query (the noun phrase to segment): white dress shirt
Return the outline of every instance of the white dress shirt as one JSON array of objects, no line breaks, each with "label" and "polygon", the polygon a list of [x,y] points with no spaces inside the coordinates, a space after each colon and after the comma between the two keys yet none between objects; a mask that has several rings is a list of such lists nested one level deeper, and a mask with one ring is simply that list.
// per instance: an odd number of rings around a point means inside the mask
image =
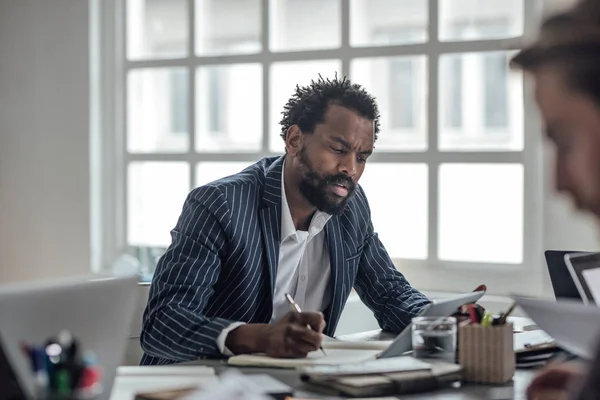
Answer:
[{"label": "white dress shirt", "polygon": [[[273,310],[271,322],[275,322],[291,310],[289,303],[285,300],[285,293],[290,294],[303,311],[324,311],[330,304],[331,300],[330,277],[330,259],[324,228],[331,215],[317,210],[313,216],[307,232],[296,230],[287,201],[284,181],[285,161],[281,178],[281,221],[279,257],[273,299]],[[225,328],[217,338],[217,344],[220,351],[225,355],[233,355],[225,346],[227,334],[244,323],[236,322]]]}]

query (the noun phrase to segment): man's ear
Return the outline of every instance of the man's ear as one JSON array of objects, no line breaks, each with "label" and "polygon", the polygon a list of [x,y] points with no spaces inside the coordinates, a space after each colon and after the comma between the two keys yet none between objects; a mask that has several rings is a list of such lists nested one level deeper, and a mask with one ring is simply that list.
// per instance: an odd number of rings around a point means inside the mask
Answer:
[{"label": "man's ear", "polygon": [[286,139],[285,142],[287,154],[293,156],[297,155],[302,147],[302,139],[303,141],[302,132],[298,125],[293,125],[288,128],[286,135]]}]

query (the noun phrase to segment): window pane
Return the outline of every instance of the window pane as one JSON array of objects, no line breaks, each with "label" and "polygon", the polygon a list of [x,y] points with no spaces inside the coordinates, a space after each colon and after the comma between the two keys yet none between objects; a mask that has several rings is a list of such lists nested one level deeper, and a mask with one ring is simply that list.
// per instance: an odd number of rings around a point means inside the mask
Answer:
[{"label": "window pane", "polygon": [[257,53],[261,51],[261,0],[196,0],[196,51],[198,55],[212,55]]},{"label": "window pane", "polygon": [[440,259],[474,262],[521,263],[523,258],[523,222],[524,170],[522,164],[442,164],[439,170],[439,235],[438,250]]},{"label": "window pane", "polygon": [[427,146],[426,136],[427,128],[426,114],[427,104],[426,91],[427,69],[425,56],[416,56],[412,57],[398,57],[363,59],[354,60],[351,65],[351,78],[353,82],[363,85],[367,91],[375,96],[380,112],[381,129],[376,146],[377,150],[417,150],[425,150]]},{"label": "window pane", "polygon": [[181,162],[134,162],[129,165],[128,172],[128,244],[134,246],[167,247],[171,242],[170,231],[174,228],[189,190],[190,173],[188,164]]},{"label": "window pane", "polygon": [[512,52],[493,52],[451,54],[443,55],[440,59],[440,91],[439,95],[440,127],[439,148],[443,150],[474,151],[519,151],[523,149],[523,81],[521,73],[509,70],[508,63]]},{"label": "window pane", "polygon": [[197,164],[196,175],[196,185],[201,186],[227,176],[233,175],[241,171],[252,164],[252,162],[203,162]]},{"label": "window pane", "polygon": [[311,80],[318,80],[320,74],[325,78],[333,78],[337,72],[340,77],[341,65],[340,60],[319,60],[315,61],[289,62],[275,63],[271,66],[270,99],[270,149],[274,152],[284,152],[284,143],[280,136],[281,130],[279,123],[281,119],[284,106],[294,93],[296,85],[305,85],[309,84]]},{"label": "window pane", "polygon": [[439,32],[440,40],[445,41],[482,40],[517,37],[523,35],[523,21],[524,7],[523,0],[439,0],[439,9],[440,17]]},{"label": "window pane", "polygon": [[427,41],[428,16],[428,2],[422,0],[418,1],[412,0],[350,0],[350,45],[355,46],[375,46],[398,45],[416,43],[421,43]]},{"label": "window pane", "polygon": [[158,68],[152,69],[132,70],[128,76],[128,115],[127,119],[128,147],[128,152],[139,153],[164,152],[186,152],[189,146],[188,127],[188,90],[189,82],[187,68]]},{"label": "window pane", "polygon": [[368,163],[359,183],[363,188],[369,200],[374,228],[392,258],[426,259],[428,255],[427,247],[428,243],[428,168],[426,164]]},{"label": "window pane", "polygon": [[232,64],[203,67],[198,68],[197,74],[196,149],[200,152],[242,152],[257,151],[261,149],[262,141],[262,68],[260,64]]},{"label": "window pane", "polygon": [[340,0],[270,0],[270,35],[269,42],[271,51],[292,51],[316,49],[328,49],[341,47],[341,7]]},{"label": "window pane", "polygon": [[178,58],[187,56],[188,33],[187,0],[127,0],[127,57],[132,60],[162,58]]}]

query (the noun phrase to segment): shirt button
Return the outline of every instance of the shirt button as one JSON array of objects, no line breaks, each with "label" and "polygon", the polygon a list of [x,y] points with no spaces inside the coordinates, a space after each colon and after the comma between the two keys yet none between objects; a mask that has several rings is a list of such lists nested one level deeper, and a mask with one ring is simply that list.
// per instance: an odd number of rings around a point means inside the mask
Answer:
[{"label": "shirt button", "polygon": [[306,276],[304,275],[301,276],[301,280],[303,283],[306,279]]}]

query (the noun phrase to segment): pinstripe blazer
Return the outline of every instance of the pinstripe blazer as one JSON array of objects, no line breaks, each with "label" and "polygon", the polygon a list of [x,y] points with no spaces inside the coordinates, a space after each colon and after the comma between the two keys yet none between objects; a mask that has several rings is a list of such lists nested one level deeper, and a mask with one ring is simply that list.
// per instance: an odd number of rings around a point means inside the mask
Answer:
[{"label": "pinstripe blazer", "polygon": [[[215,343],[220,332],[232,322],[269,323],[272,314],[274,289],[279,254],[281,217],[281,175],[284,156],[264,159],[237,174],[197,188],[190,193],[184,204],[181,216],[172,232],[172,243],[158,263],[151,286],[148,302],[144,313],[141,343],[144,353],[141,364],[164,364],[204,357],[222,357]],[[362,300],[372,310],[382,329],[400,332],[430,300],[410,286],[402,274],[395,268],[372,226],[369,205],[362,189],[358,187],[342,215],[331,217],[325,227],[331,267],[331,304],[325,312],[326,334],[332,335],[353,286]]]}]

